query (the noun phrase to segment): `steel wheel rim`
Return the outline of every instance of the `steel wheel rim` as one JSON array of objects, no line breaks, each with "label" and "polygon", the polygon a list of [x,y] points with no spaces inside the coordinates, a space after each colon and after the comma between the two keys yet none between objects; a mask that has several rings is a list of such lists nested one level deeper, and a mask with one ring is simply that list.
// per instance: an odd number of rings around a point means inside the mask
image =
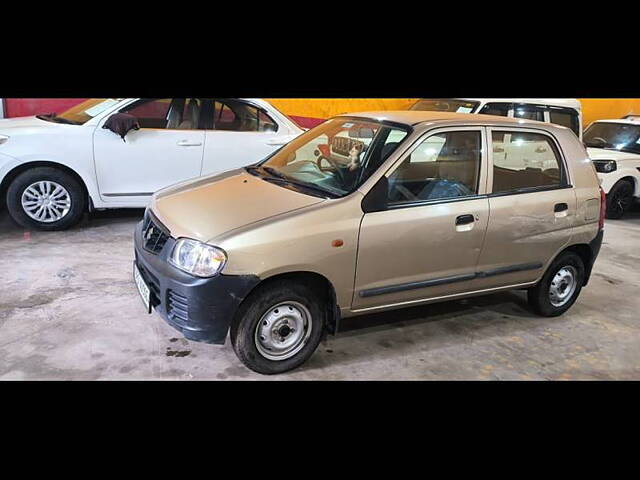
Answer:
[{"label": "steel wheel rim", "polygon": [[50,223],[58,221],[65,217],[69,212],[71,208],[71,197],[68,191],[61,185],[52,181],[44,180],[30,184],[24,191],[21,198],[21,202],[23,210],[30,218],[42,223]]},{"label": "steel wheel rim", "polygon": [[552,279],[549,291],[549,297],[552,305],[556,307],[561,307],[567,304],[573,296],[577,288],[578,277],[578,273],[576,268],[570,265],[568,265],[561,268]]},{"label": "steel wheel rim", "polygon": [[287,301],[278,304],[268,309],[256,326],[254,336],[254,343],[259,353],[264,357],[270,360],[277,361],[285,360],[297,354],[307,342],[311,334],[312,328],[311,314],[307,308],[299,302]]}]

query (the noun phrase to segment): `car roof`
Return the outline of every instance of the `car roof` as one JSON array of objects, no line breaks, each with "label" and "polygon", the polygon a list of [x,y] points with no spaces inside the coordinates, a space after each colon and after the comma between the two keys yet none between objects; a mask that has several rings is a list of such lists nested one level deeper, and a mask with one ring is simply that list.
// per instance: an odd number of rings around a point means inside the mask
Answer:
[{"label": "car roof", "polygon": [[463,100],[480,101],[490,103],[488,102],[505,103],[522,103],[546,105],[562,107],[568,107],[581,110],[581,102],[577,99],[544,98],[459,98]]},{"label": "car roof", "polygon": [[348,117],[356,117],[370,119],[378,121],[386,121],[413,126],[425,123],[437,123],[441,122],[449,124],[464,124],[468,125],[473,124],[488,125],[520,126],[543,127],[547,129],[560,128],[566,128],[554,124],[543,122],[507,117],[488,115],[445,112],[423,111],[373,111],[371,112],[360,112],[340,115],[333,118]]}]

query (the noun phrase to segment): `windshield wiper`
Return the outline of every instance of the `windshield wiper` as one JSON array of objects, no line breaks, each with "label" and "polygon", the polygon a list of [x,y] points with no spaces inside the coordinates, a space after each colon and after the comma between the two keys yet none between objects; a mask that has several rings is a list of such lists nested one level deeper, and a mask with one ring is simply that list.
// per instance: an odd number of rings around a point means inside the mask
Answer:
[{"label": "windshield wiper", "polygon": [[[272,181],[278,183],[291,185],[303,189],[309,190],[318,193],[325,198],[338,198],[338,195],[334,194],[334,193],[317,186],[313,184],[293,179],[283,174],[272,167],[257,167],[249,166],[251,167],[244,167],[251,173],[255,172],[264,179],[268,181]],[[262,171],[270,174],[266,176],[261,174]]]},{"label": "windshield wiper", "polygon": [[56,113],[49,113],[51,114],[37,115],[36,114],[36,118],[57,123],[60,123],[74,125],[78,125],[80,124],[69,120],[62,117],[58,117]]}]

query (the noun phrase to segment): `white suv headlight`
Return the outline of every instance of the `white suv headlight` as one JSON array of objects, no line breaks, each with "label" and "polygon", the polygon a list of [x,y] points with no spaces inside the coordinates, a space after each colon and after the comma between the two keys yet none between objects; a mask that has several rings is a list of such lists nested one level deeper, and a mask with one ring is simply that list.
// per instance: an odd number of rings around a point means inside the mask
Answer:
[{"label": "white suv headlight", "polygon": [[0,145],[4,144],[9,138],[8,136],[0,134]]},{"label": "white suv headlight", "polygon": [[227,260],[227,256],[224,251],[216,247],[211,246],[195,240],[183,238],[177,240],[169,258],[169,262],[178,268],[186,272],[199,277],[212,277],[222,270]]}]

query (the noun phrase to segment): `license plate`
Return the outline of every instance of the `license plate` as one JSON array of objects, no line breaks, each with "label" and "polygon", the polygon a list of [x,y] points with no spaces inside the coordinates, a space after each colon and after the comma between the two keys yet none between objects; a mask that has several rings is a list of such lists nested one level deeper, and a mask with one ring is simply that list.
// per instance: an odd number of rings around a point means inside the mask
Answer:
[{"label": "license plate", "polygon": [[151,313],[150,296],[150,289],[146,284],[136,264],[134,262],[133,267],[133,273],[135,282],[139,293],[145,306],[148,313]]}]

